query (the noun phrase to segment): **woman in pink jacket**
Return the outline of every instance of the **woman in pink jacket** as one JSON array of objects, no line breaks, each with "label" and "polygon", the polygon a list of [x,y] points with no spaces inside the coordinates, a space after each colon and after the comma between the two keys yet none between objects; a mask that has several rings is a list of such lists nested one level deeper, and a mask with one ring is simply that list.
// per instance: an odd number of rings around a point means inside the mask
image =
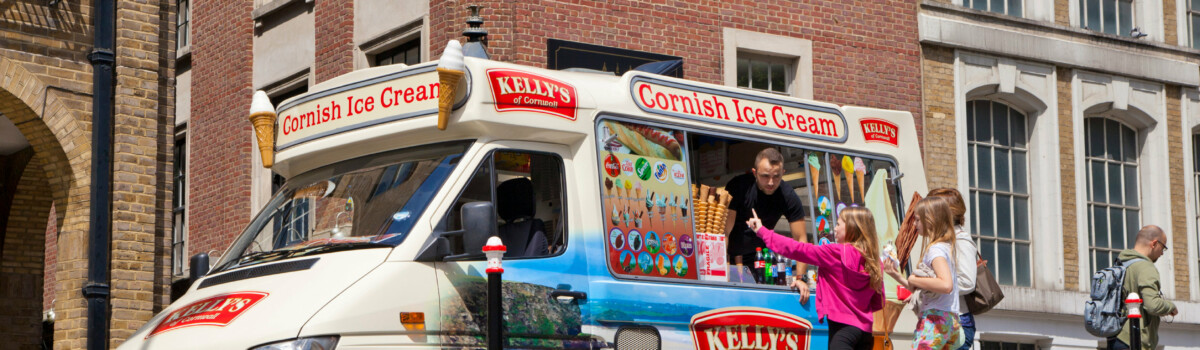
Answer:
[{"label": "woman in pink jacket", "polygon": [[883,281],[878,244],[873,217],[869,210],[861,207],[851,207],[843,210],[838,218],[835,234],[837,243],[819,246],[794,240],[763,227],[756,214],[746,222],[765,243],[768,248],[786,257],[818,267],[816,305],[819,319],[829,323],[829,350],[849,349],[864,350],[873,349],[873,312],[883,308]]}]

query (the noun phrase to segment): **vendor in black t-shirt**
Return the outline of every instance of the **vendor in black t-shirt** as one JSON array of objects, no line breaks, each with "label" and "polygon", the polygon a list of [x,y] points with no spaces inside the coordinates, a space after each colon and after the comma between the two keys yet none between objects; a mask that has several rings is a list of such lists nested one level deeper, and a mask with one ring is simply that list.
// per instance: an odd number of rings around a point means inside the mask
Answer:
[{"label": "vendor in black t-shirt", "polygon": [[[725,190],[730,193],[732,199],[729,205],[725,229],[728,234],[728,253],[730,261],[734,263],[752,264],[755,258],[756,248],[765,247],[764,242],[747,227],[746,222],[752,215],[752,208],[764,224],[771,225],[779,220],[782,215],[787,217],[793,238],[801,242],[806,242],[805,218],[803,205],[791,186],[782,181],[783,169],[783,156],[776,148],[766,148],[758,153],[751,173],[736,176],[726,184]],[[799,262],[798,269],[793,273],[798,276],[792,286],[800,292],[802,302],[807,302],[809,294],[808,284],[803,280],[807,265]]]}]

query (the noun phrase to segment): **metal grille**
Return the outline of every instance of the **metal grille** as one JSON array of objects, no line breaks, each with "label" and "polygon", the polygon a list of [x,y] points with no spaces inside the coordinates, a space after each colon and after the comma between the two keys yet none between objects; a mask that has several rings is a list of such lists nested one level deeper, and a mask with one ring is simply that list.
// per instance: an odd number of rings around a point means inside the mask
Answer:
[{"label": "metal grille", "polygon": [[615,337],[617,350],[656,350],[661,348],[661,341],[659,333],[656,328],[645,326],[633,326],[631,327],[621,327],[617,332]]}]

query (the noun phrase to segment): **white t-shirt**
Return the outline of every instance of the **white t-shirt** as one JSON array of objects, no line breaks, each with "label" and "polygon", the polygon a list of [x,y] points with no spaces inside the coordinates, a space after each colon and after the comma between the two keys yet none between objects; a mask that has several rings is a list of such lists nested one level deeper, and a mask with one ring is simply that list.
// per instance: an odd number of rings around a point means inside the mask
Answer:
[{"label": "white t-shirt", "polygon": [[933,265],[933,260],[938,257],[944,258],[948,265],[953,289],[951,293],[947,294],[940,294],[929,291],[923,291],[921,310],[935,309],[958,314],[960,297],[959,297],[955,264],[955,260],[951,253],[951,248],[950,244],[942,242],[931,245],[923,258],[922,263],[928,266],[932,269]]}]

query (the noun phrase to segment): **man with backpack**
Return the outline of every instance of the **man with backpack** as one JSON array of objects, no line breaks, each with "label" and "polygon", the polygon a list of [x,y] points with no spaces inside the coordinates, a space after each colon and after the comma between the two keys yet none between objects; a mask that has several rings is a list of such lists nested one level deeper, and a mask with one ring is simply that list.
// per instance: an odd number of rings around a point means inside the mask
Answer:
[{"label": "man with backpack", "polygon": [[[1142,259],[1127,265],[1123,280],[1123,296],[1136,291],[1143,301],[1142,308],[1141,349],[1150,350],[1156,349],[1158,342],[1157,332],[1161,316],[1168,315],[1175,316],[1178,312],[1176,306],[1171,302],[1162,298],[1160,291],[1160,277],[1153,262],[1157,261],[1167,249],[1166,236],[1160,227],[1153,225],[1147,225],[1138,232],[1134,247],[1121,252],[1117,260],[1122,264],[1137,259]],[[1125,322],[1118,336],[1108,338],[1108,349],[1113,350],[1130,349],[1130,322]]]}]

